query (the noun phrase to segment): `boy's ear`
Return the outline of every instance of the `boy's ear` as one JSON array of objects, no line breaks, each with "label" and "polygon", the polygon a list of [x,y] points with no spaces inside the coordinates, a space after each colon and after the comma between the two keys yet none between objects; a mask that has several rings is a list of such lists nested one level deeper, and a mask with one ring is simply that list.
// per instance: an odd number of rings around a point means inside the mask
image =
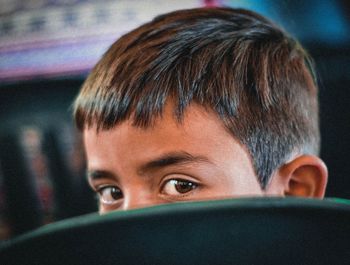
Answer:
[{"label": "boy's ear", "polygon": [[322,160],[319,157],[311,155],[302,155],[288,162],[278,169],[272,180],[272,182],[269,188],[273,193],[288,196],[298,196],[305,197],[324,198],[328,177],[328,171],[326,166]]}]

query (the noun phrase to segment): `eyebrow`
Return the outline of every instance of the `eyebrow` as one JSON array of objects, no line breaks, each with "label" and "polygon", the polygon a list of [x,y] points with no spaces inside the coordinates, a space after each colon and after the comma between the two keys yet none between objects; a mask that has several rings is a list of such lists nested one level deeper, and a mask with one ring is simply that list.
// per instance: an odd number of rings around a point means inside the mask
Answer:
[{"label": "eyebrow", "polygon": [[178,151],[180,152],[173,152],[165,154],[153,160],[148,162],[144,165],[140,166],[137,172],[141,175],[146,172],[170,166],[181,165],[183,165],[191,163],[212,163],[207,157],[203,156],[195,156],[183,151]]},{"label": "eyebrow", "polygon": [[[137,170],[138,175],[142,175],[147,172],[170,166],[181,165],[192,163],[207,163],[214,164],[207,157],[203,156],[195,156],[187,152],[181,151],[173,152],[165,154],[140,166]],[[118,176],[109,171],[105,170],[87,170],[87,178],[91,180],[106,179],[118,179]]]},{"label": "eyebrow", "polygon": [[117,179],[117,175],[116,177],[114,174],[109,171],[103,170],[87,170],[86,176],[87,174],[87,179],[95,180],[102,179]]}]

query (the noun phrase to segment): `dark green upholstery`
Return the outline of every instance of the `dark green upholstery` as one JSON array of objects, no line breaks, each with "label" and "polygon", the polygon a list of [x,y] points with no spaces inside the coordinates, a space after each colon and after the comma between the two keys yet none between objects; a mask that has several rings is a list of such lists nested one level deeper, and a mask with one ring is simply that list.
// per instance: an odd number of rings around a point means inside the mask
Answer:
[{"label": "dark green upholstery", "polygon": [[116,212],[102,216],[90,215],[72,219],[47,226],[6,243],[0,251],[0,264],[48,264],[82,264],[86,265],[93,264],[105,265],[112,264],[165,264],[169,265],[184,264],[289,264],[297,265],[319,264],[350,264],[350,205],[344,200],[319,200],[288,198],[284,199],[276,198],[249,198],[219,201],[201,202],[165,205],[123,212]]}]

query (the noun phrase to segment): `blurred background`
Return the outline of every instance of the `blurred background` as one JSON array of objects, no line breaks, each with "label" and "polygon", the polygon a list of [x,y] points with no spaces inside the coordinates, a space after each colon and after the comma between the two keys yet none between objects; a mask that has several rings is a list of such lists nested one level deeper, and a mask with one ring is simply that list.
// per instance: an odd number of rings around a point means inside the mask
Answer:
[{"label": "blurred background", "polygon": [[0,0],[0,240],[9,238],[45,224],[66,218],[96,211],[96,202],[85,181],[85,164],[80,135],[76,131],[71,118],[71,104],[80,87],[90,70],[110,45],[122,34],[162,13],[178,9],[208,6],[222,6],[241,7],[254,10],[277,22],[300,40],[315,60],[319,77],[321,116],[322,150],[321,156],[328,166],[330,174],[327,197],[338,197],[350,199],[350,169],[347,152],[350,148],[350,15],[350,1],[332,0],[285,1],[281,0],[230,0],[213,1],[197,0],[120,0],[109,1],[73,0]]}]

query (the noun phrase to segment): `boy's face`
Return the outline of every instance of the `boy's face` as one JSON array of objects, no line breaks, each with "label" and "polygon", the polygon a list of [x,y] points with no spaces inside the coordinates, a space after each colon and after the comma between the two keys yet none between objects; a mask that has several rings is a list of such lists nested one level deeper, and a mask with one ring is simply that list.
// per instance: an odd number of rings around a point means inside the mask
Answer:
[{"label": "boy's face", "polygon": [[84,130],[84,140],[86,149],[88,165],[88,178],[91,186],[99,195],[100,213],[121,209],[129,209],[166,203],[245,196],[260,196],[264,194],[258,182],[248,152],[226,130],[216,115],[195,104],[188,106],[182,123],[178,123],[173,116],[173,106],[168,103],[162,116],[155,121],[154,126],[144,129],[132,125],[132,121],[126,121],[110,130],[103,130],[97,133],[95,128]]}]

